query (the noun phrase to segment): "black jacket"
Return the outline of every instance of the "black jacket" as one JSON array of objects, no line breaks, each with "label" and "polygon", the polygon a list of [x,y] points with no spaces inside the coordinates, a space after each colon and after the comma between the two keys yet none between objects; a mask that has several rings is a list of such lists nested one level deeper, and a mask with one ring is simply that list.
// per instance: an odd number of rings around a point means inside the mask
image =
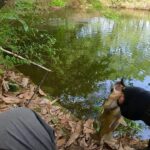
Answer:
[{"label": "black jacket", "polygon": [[123,104],[119,104],[121,111],[122,115],[127,118],[133,120],[143,120],[146,124],[150,125],[150,92],[145,90],[141,88],[135,87],[125,87],[125,89],[123,91],[125,98],[124,102]]}]

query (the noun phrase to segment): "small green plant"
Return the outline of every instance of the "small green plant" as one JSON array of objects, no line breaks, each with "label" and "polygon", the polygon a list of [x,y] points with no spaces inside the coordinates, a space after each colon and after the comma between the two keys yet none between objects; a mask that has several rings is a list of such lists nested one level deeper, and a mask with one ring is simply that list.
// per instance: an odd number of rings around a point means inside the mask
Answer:
[{"label": "small green plant", "polygon": [[114,20],[118,20],[120,16],[116,11],[109,9],[104,9],[104,7],[102,11],[101,11],[103,15],[107,18]]},{"label": "small green plant", "polygon": [[102,5],[100,1],[98,0],[89,0],[89,2],[92,6],[94,9],[101,9],[102,7]]},{"label": "small green plant", "polygon": [[130,137],[136,136],[142,129],[143,127],[144,126],[136,122],[126,119],[125,118],[127,125],[126,127],[122,126],[119,127],[116,132],[118,136],[119,135],[123,135],[132,136]]},{"label": "small green plant", "polygon": [[29,10],[33,9],[34,5],[33,6],[33,1],[32,0],[30,1],[20,0],[16,0],[15,3],[16,8],[19,10]]},{"label": "small green plant", "polygon": [[10,64],[17,64],[28,63],[27,59],[28,60],[34,61],[44,65],[45,61],[45,57],[49,56],[52,52],[52,48],[55,42],[55,39],[50,35],[48,31],[40,29],[37,27],[37,23],[44,21],[44,19],[39,18],[32,8],[31,5],[33,4],[17,0],[15,6],[15,8],[0,11],[0,25],[1,23],[0,30],[0,46],[1,46],[5,49],[9,50],[14,53],[20,55],[26,59],[25,61],[20,60],[15,58],[16,57],[9,56],[3,53],[0,53],[0,56],[3,61],[1,61],[1,64],[4,64],[10,66]]},{"label": "small green plant", "polygon": [[53,6],[64,7],[66,3],[62,0],[53,0],[48,4],[51,6]]},{"label": "small green plant", "polygon": [[121,2],[127,1],[129,0],[111,0],[111,3],[113,7],[119,7],[120,6]]}]

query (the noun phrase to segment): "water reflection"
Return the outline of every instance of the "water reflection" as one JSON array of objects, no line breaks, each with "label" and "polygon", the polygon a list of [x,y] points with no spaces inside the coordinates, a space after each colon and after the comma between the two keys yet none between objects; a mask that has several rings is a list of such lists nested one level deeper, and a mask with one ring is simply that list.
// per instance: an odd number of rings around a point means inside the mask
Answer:
[{"label": "water reflection", "polygon": [[98,33],[99,31],[103,36],[104,37],[113,31],[113,29],[115,22],[112,20],[107,19],[102,17],[95,17],[93,18],[92,18],[88,20],[88,24],[85,26],[83,26],[77,34],[78,39],[79,38],[82,37],[93,36],[93,35]]},{"label": "water reflection", "polygon": [[[150,91],[150,88],[148,84],[150,81],[149,73],[150,74],[150,33],[150,13],[147,13],[146,16],[134,17],[122,14],[122,17],[117,20],[106,19],[98,14],[88,14],[84,15],[76,13],[70,13],[66,12],[52,14],[46,19],[45,23],[40,25],[40,29],[46,29],[49,33],[51,35],[56,38],[55,48],[52,52],[50,56],[44,56],[47,62],[47,66],[53,70],[53,71],[45,82],[43,87],[51,96],[58,96],[62,98],[61,104],[73,112],[79,117],[87,117],[96,115],[99,106],[109,93],[111,84],[111,80],[115,80],[120,77],[134,78],[133,83],[137,86],[141,86]],[[31,77],[34,82],[38,83],[43,75],[43,71],[32,66],[26,66],[18,68],[23,72]],[[143,82],[138,79],[143,80]]]}]

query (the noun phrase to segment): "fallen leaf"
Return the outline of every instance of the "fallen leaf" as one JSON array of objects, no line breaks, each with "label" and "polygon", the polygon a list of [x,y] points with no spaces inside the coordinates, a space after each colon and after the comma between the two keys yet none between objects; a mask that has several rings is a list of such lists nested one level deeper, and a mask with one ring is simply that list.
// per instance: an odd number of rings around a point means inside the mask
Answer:
[{"label": "fallen leaf", "polygon": [[66,147],[68,147],[73,143],[74,143],[77,138],[79,137],[79,133],[73,133],[68,141],[67,140]]},{"label": "fallen leaf", "polygon": [[9,86],[8,81],[3,80],[2,82],[2,86],[5,92],[8,92],[9,90]]},{"label": "fallen leaf", "polygon": [[86,140],[87,139],[83,138],[80,140],[79,138],[80,143],[79,141],[81,147],[88,147],[88,143],[87,145]]},{"label": "fallen leaf", "polygon": [[30,91],[34,92],[35,88],[35,86],[31,84],[29,86]]},{"label": "fallen leaf", "polygon": [[68,119],[64,116],[63,115],[60,119],[61,124],[63,124],[67,125],[68,123]]},{"label": "fallen leaf", "polygon": [[83,126],[84,126],[83,132],[86,134],[92,133],[90,134],[94,133],[93,124],[94,120],[92,119],[88,119]]},{"label": "fallen leaf", "polygon": [[11,81],[15,81],[17,77],[15,73],[12,71],[8,71],[7,70],[6,75]]},{"label": "fallen leaf", "polygon": [[44,115],[46,115],[48,113],[46,108],[42,108],[41,110],[41,114]]},{"label": "fallen leaf", "polygon": [[66,113],[65,117],[69,120],[70,120],[71,116],[71,114],[70,113]]},{"label": "fallen leaf", "polygon": [[64,133],[63,130],[60,130],[56,129],[55,132],[56,136],[56,140],[62,139]]},{"label": "fallen leaf", "polygon": [[65,115],[64,114],[63,112],[62,112],[61,111],[58,115],[59,118]]},{"label": "fallen leaf", "polygon": [[88,140],[89,140],[91,136],[89,135],[91,134],[87,133],[85,135],[85,139]]},{"label": "fallen leaf", "polygon": [[32,96],[34,93],[33,91],[28,91],[30,90],[26,91],[25,92],[18,95],[19,98],[29,100]]},{"label": "fallen leaf", "polygon": [[73,121],[69,121],[68,123],[71,128],[71,132],[74,133],[75,131],[76,123]]},{"label": "fallen leaf", "polygon": [[49,114],[46,114],[44,117],[44,119],[46,122],[47,123],[51,122],[52,118],[53,117]]},{"label": "fallen leaf", "polygon": [[75,131],[71,136],[69,140],[67,141],[66,146],[67,148],[69,146],[76,141],[76,140],[79,136],[82,130],[82,122],[80,121],[78,122],[77,122],[76,126]]},{"label": "fallen leaf", "polygon": [[22,82],[21,83],[22,87],[26,88],[28,86],[29,80],[28,78],[22,78]]},{"label": "fallen leaf", "polygon": [[[123,150],[135,150],[135,149],[130,147],[126,145],[126,147],[125,145]],[[120,148],[119,150],[121,150]]]},{"label": "fallen leaf", "polygon": [[93,142],[92,141],[90,147],[89,145],[89,150],[98,150],[98,146]]},{"label": "fallen leaf", "polygon": [[119,146],[118,150],[125,150],[122,145],[122,143],[120,143]]},{"label": "fallen leaf", "polygon": [[44,93],[39,87],[39,91],[38,91],[41,96],[47,96],[46,93]]},{"label": "fallen leaf", "polygon": [[3,109],[7,107],[7,105],[5,104],[0,104],[0,109]]},{"label": "fallen leaf", "polygon": [[10,96],[6,97],[2,96],[2,99],[5,103],[10,104],[17,104],[23,102],[22,100],[16,97]]},{"label": "fallen leaf", "polygon": [[[120,147],[118,143],[117,145],[116,142],[112,141],[105,141],[106,144],[112,149],[118,149]],[[120,150],[121,150],[121,149],[120,148]]]},{"label": "fallen leaf", "polygon": [[50,110],[50,114],[55,115],[55,116],[59,114],[60,112],[60,107],[58,106],[52,106],[52,108]]},{"label": "fallen leaf", "polygon": [[62,147],[66,142],[66,139],[62,138],[57,140],[57,145],[58,147]]},{"label": "fallen leaf", "polygon": [[40,105],[42,106],[51,105],[51,103],[49,99],[45,98],[43,98],[42,100],[41,98]]}]

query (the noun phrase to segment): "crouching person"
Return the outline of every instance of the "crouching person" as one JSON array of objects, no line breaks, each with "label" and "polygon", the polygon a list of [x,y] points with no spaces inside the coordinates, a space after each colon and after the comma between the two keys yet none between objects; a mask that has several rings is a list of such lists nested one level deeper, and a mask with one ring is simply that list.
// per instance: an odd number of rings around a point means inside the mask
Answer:
[{"label": "crouching person", "polygon": [[53,129],[40,118],[41,117],[31,110],[26,108],[20,108],[15,108],[11,110],[6,112],[0,113],[0,150],[56,150],[55,138]]},{"label": "crouching person", "polygon": [[[123,81],[119,82],[117,82],[114,87],[114,89],[121,91],[122,94],[120,96],[117,100],[118,100],[118,104],[120,108],[121,112],[121,113],[124,117],[129,119],[132,120],[141,120],[146,123],[149,127],[150,125],[150,91],[147,91],[141,88],[137,87],[129,87],[124,85]],[[150,141],[149,139],[148,148],[147,146],[146,150],[150,150]],[[117,87],[121,87],[119,89],[115,88]]]}]

